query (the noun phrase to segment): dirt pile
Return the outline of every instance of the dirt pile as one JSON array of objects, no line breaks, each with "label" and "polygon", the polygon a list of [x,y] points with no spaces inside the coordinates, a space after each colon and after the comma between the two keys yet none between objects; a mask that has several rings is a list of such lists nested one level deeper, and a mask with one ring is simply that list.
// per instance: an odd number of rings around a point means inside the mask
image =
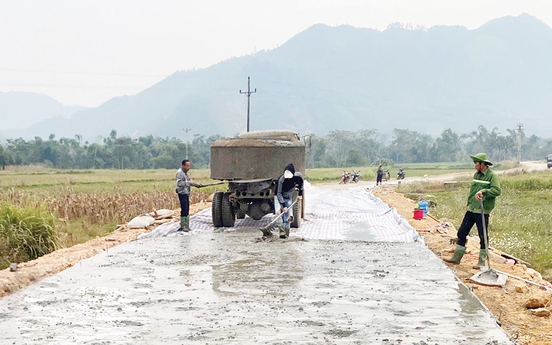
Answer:
[{"label": "dirt pile", "polygon": [[[540,274],[523,264],[513,264],[512,260],[507,260],[496,250],[491,252],[491,267],[495,269],[523,279],[516,279],[510,276],[504,288],[484,286],[471,282],[470,278],[480,270],[472,268],[478,262],[479,243],[478,238],[468,241],[466,254],[459,265],[447,264],[464,284],[468,286],[496,317],[498,323],[510,336],[521,344],[542,345],[552,343],[552,324],[549,319],[552,296],[552,286],[549,282],[542,280]],[[451,257],[454,249],[451,239],[456,237],[456,228],[445,220],[438,220],[430,216],[424,219],[418,220],[413,220],[413,211],[415,207],[415,202],[396,192],[394,186],[384,186],[377,187],[372,190],[373,194],[398,211],[422,235],[427,246],[440,258]],[[478,230],[473,229],[472,233],[476,234]],[[545,289],[534,284],[547,287]]]}]

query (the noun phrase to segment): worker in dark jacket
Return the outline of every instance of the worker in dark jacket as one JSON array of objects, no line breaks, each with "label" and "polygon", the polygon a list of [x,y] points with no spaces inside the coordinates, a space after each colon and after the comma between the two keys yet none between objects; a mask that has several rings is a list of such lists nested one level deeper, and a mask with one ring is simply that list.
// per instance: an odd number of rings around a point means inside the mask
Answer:
[{"label": "worker in dark jacket", "polygon": [[487,257],[487,251],[483,229],[483,218],[484,218],[486,229],[488,229],[489,215],[495,205],[495,200],[501,193],[500,183],[497,175],[489,167],[493,165],[487,158],[486,153],[479,153],[471,157],[473,161],[476,170],[471,183],[467,203],[467,210],[460,226],[457,232],[457,244],[452,258],[443,260],[455,264],[459,264],[466,250],[467,237],[474,224],[477,226],[480,242],[479,260],[477,266],[481,267],[485,266],[485,261]]},{"label": "worker in dark jacket", "polygon": [[290,163],[285,167],[284,172],[279,178],[276,183],[275,190],[275,212],[277,216],[280,212],[284,213],[278,227],[279,229],[280,238],[284,239],[289,237],[291,223],[293,220],[293,212],[291,207],[293,194],[297,186],[298,192],[298,200],[302,200],[303,190],[303,178],[301,172],[296,172],[294,166]]},{"label": "worker in dark jacket", "polygon": [[377,171],[376,187],[377,185],[382,185],[382,180],[384,172],[383,171],[382,164],[379,164]]}]

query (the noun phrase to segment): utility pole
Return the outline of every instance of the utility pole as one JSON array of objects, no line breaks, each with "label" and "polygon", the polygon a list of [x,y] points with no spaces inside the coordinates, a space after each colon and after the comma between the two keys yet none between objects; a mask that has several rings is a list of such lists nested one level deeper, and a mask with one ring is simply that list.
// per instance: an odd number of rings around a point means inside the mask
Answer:
[{"label": "utility pole", "polygon": [[522,132],[523,124],[519,123],[517,124],[518,128],[518,165],[521,161],[522,151]]},{"label": "utility pole", "polygon": [[250,125],[249,127],[250,119],[250,96],[252,93],[256,93],[256,87],[253,92],[250,89],[250,78],[248,75],[248,87],[247,92],[242,92],[240,88],[240,94],[246,94],[248,99],[247,108],[247,132],[249,132]]},{"label": "utility pole", "polygon": [[186,132],[186,150],[185,159],[188,159],[188,132],[192,130],[188,128],[184,128],[186,129],[182,129]]}]

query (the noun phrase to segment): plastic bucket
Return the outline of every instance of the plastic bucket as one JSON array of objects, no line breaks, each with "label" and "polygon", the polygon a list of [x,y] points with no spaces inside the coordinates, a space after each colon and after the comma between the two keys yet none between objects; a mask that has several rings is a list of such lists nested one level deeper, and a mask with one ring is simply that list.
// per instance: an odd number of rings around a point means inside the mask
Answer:
[{"label": "plastic bucket", "polygon": [[424,210],[422,209],[415,209],[413,213],[413,218],[416,220],[420,220],[422,219],[424,214]]}]

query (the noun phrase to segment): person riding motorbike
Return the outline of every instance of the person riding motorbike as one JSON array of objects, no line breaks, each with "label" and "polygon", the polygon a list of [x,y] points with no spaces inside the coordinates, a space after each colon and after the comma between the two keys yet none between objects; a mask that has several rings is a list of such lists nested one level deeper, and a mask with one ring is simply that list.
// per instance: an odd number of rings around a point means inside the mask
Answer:
[{"label": "person riding motorbike", "polygon": [[348,183],[351,177],[351,175],[347,172],[349,171],[344,171],[344,172],[341,179],[340,184],[344,184]]},{"label": "person riding motorbike", "polygon": [[361,177],[360,171],[356,172],[357,171],[353,171],[352,178],[352,182],[357,183],[360,179],[360,175]]},{"label": "person riding motorbike", "polygon": [[405,170],[401,168],[398,171],[397,175],[397,179],[404,179],[406,174]]}]

